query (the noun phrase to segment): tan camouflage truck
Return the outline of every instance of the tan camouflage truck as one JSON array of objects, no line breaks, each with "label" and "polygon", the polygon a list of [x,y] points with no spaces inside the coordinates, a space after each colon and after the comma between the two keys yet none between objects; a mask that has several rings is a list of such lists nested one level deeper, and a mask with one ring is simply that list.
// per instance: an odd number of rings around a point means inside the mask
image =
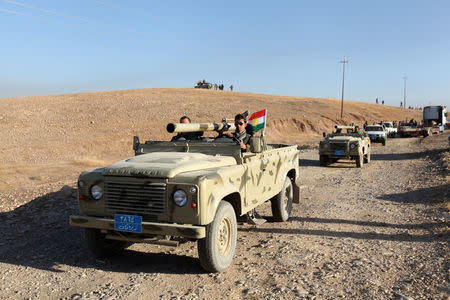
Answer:
[{"label": "tan camouflage truck", "polygon": [[[296,145],[266,144],[264,136],[253,136],[250,140],[251,152],[241,152],[240,146],[228,138],[203,138],[196,140],[176,142],[152,141],[140,143],[138,137],[134,138],[133,147],[136,155],[106,167],[83,172],[78,180],[79,214],[70,217],[70,225],[85,228],[85,240],[88,247],[97,257],[103,257],[119,253],[131,243],[140,242],[172,246],[187,241],[197,241],[200,264],[208,272],[219,272],[229,267],[234,254],[237,237],[237,220],[255,221],[255,208],[270,200],[274,221],[287,221],[291,213],[292,203],[299,203],[299,188],[296,183],[299,175],[299,152]],[[169,124],[167,128],[169,132],[189,132],[234,130],[234,124],[220,123],[188,124]]]},{"label": "tan camouflage truck", "polygon": [[323,136],[326,138],[319,143],[319,158],[321,166],[326,166],[330,163],[334,163],[340,159],[351,159],[356,161],[356,166],[360,168],[362,167],[364,163],[369,163],[371,159],[371,144],[367,135],[354,132],[355,130],[355,126],[335,126],[336,131],[334,133],[326,135],[324,132]]}]

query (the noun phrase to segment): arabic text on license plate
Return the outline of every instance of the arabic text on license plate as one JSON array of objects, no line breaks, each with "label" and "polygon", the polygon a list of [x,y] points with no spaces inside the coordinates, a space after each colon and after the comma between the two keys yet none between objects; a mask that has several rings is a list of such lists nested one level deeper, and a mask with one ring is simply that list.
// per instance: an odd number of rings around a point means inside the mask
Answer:
[{"label": "arabic text on license plate", "polygon": [[344,150],[336,150],[335,153],[335,155],[344,155],[345,154]]},{"label": "arabic text on license plate", "polygon": [[139,216],[117,214],[115,216],[115,220],[114,229],[118,231],[133,232],[141,233],[142,231],[142,218],[143,217]]},{"label": "arabic text on license plate", "polygon": [[374,136],[372,136],[371,139],[376,139],[376,137]]}]

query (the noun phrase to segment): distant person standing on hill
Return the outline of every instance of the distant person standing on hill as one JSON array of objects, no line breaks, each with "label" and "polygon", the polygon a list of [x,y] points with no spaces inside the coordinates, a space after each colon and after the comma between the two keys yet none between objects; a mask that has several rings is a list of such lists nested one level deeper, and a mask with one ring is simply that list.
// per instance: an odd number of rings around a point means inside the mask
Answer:
[{"label": "distant person standing on hill", "polygon": [[378,104],[378,98],[376,98],[376,104]]},{"label": "distant person standing on hill", "polygon": [[382,105],[384,105],[384,100],[382,100]]},{"label": "distant person standing on hill", "polygon": [[233,91],[233,85],[230,85],[230,90]]}]

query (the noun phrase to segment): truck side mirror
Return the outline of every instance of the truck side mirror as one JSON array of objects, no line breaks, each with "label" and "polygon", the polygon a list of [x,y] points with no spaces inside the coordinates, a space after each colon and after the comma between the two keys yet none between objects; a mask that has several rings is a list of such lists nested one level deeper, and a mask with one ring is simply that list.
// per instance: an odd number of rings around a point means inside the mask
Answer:
[{"label": "truck side mirror", "polygon": [[139,138],[138,136],[134,136],[133,139],[133,149],[135,152],[138,148],[140,144]]},{"label": "truck side mirror", "polygon": [[324,131],[322,135],[324,136],[322,137],[326,137],[326,133]]}]

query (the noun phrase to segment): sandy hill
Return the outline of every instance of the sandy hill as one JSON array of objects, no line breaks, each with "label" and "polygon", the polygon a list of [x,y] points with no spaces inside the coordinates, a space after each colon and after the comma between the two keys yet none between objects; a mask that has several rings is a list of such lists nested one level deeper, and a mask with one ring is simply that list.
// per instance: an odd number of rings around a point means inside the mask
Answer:
[{"label": "sandy hill", "polygon": [[345,101],[344,120],[340,121],[340,101],[335,99],[327,99],[266,95],[246,93],[192,89],[141,89],[133,90],[0,99],[0,191],[22,187],[30,187],[52,181],[75,180],[82,169],[100,166],[134,154],[131,149],[132,136],[137,135],[143,140],[169,139],[171,135],[164,131],[167,123],[177,121],[181,115],[189,115],[194,122],[207,122],[220,121],[222,117],[232,118],[236,113],[248,110],[252,112],[268,107],[267,137],[269,142],[296,144],[317,143],[323,131],[330,132],[335,124],[352,122],[362,125],[366,120],[370,123],[383,120],[421,119],[422,112],[360,102]]}]

